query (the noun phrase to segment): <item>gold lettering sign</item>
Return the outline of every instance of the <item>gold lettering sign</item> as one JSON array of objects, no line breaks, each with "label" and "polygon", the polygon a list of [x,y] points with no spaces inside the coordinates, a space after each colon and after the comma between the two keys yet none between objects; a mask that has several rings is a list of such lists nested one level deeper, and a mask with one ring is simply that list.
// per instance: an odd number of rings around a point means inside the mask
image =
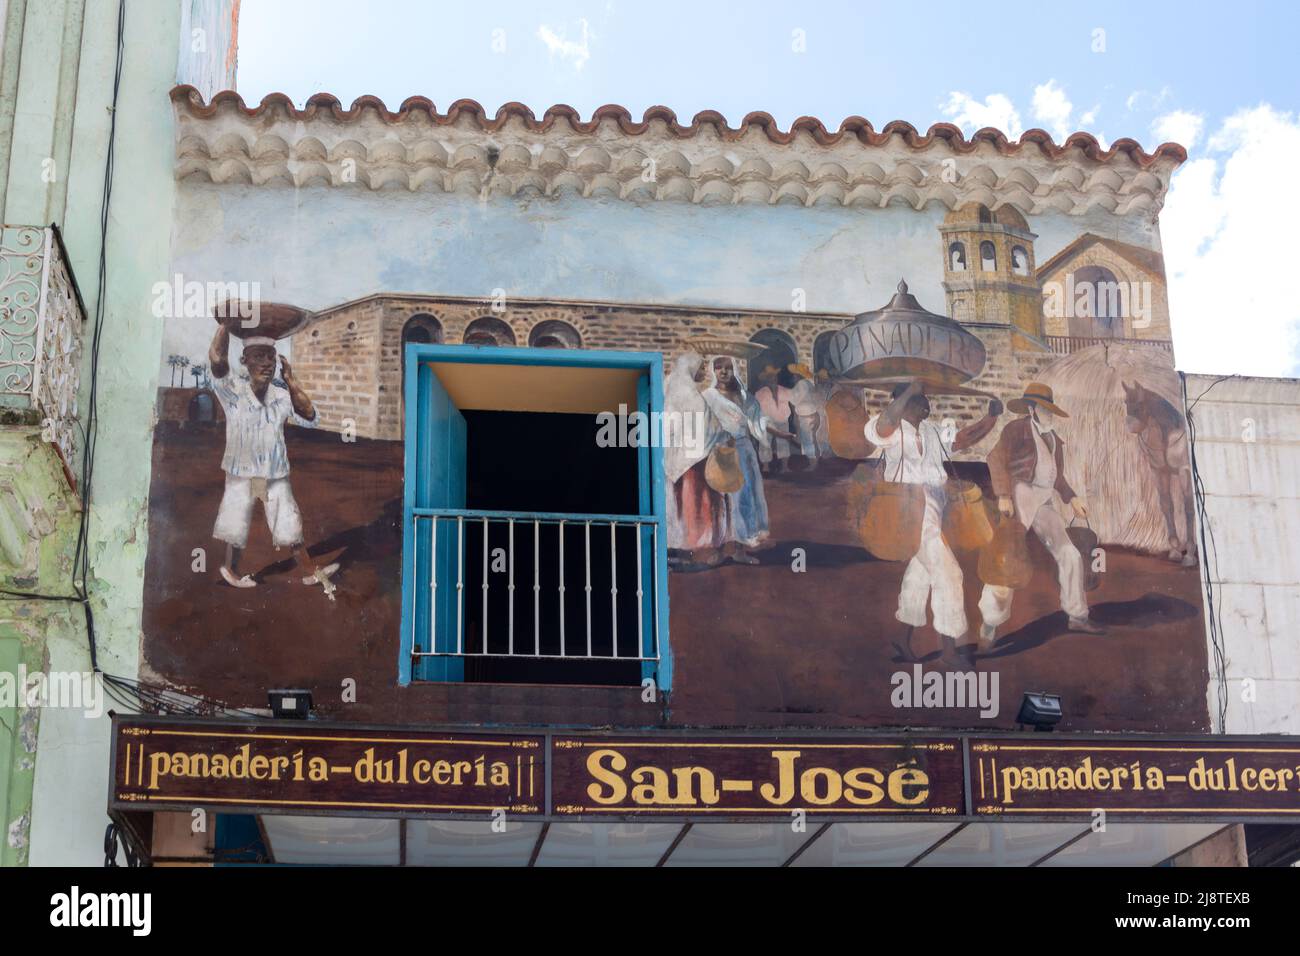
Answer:
[{"label": "gold lettering sign", "polygon": [[680,738],[606,738],[573,736],[552,738],[552,804],[556,814],[642,814],[690,816],[721,815],[786,815],[798,811],[859,817],[962,814],[963,765],[959,741],[918,738],[816,738],[804,740],[747,738],[684,739]]},{"label": "gold lettering sign", "polygon": [[1111,740],[1075,740],[1045,741],[1004,738],[970,739],[973,813],[1011,817],[1032,814],[1086,817],[1101,810],[1109,814],[1131,814],[1149,819],[1161,815],[1228,816],[1250,818],[1300,815],[1300,744],[1264,739],[1242,742],[1207,739],[1143,741],[1118,737]]},{"label": "gold lettering sign", "polygon": [[302,721],[235,723],[115,718],[112,806],[178,810],[198,806],[269,812],[318,809],[349,813],[434,814],[491,812],[499,809],[521,814],[541,813],[545,786],[544,737],[469,735],[399,730],[366,730]]}]

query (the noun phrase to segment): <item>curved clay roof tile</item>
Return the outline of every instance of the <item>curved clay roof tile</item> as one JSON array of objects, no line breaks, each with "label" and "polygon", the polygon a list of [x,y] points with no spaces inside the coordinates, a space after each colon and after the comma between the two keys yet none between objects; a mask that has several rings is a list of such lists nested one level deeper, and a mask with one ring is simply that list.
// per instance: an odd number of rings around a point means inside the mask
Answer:
[{"label": "curved clay roof tile", "polygon": [[425,113],[437,125],[451,125],[463,114],[476,118],[483,131],[496,132],[511,118],[519,118],[530,131],[546,132],[562,117],[578,132],[593,133],[603,119],[614,119],[624,135],[641,135],[654,122],[663,121],[671,134],[681,139],[695,136],[703,125],[711,125],[723,140],[738,140],[752,128],[759,128],[773,144],[789,145],[799,132],[807,132],[819,145],[830,146],[850,135],[868,146],[880,146],[896,135],[912,149],[923,150],[941,139],[956,153],[971,153],[985,142],[1009,157],[1032,145],[1054,160],[1070,149],[1080,149],[1089,160],[1105,162],[1122,152],[1143,168],[1163,159],[1179,165],[1187,159],[1186,149],[1175,143],[1164,143],[1148,154],[1134,139],[1120,138],[1103,150],[1096,138],[1085,132],[1072,133],[1060,146],[1042,129],[1028,129],[1014,142],[998,129],[982,128],[967,139],[958,127],[947,122],[934,123],[924,135],[908,122],[895,119],[876,132],[869,121],[859,116],[847,117],[833,134],[815,117],[802,116],[795,120],[784,133],[768,112],[749,112],[736,129],[729,126],[723,114],[710,110],[697,113],[688,127],[680,124],[674,111],[664,106],[649,106],[638,123],[626,108],[614,103],[597,108],[586,123],[573,107],[559,103],[547,109],[539,122],[530,108],[520,102],[505,103],[490,120],[481,104],[471,99],[456,100],[443,115],[427,97],[409,96],[394,114],[378,97],[367,95],[357,98],[347,110],[333,94],[319,93],[309,97],[301,110],[284,93],[268,93],[256,107],[249,107],[235,90],[217,92],[207,104],[194,86],[180,85],[171,89],[171,99],[197,118],[210,118],[225,104],[254,117],[281,107],[294,120],[309,119],[327,109],[339,122],[354,122],[366,108],[373,108],[386,123],[399,123],[415,112]]}]

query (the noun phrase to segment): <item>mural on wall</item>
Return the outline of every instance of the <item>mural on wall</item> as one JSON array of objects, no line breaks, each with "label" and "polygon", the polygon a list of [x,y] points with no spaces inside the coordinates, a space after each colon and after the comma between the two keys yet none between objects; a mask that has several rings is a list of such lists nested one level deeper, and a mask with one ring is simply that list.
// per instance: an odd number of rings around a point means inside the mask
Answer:
[{"label": "mural on wall", "polygon": [[[817,372],[793,362],[792,349],[769,336],[709,346],[747,359],[749,381],[758,384],[743,428],[725,414],[732,359],[688,353],[677,358],[668,386],[668,408],[707,415],[706,441],[690,461],[668,457],[670,536],[675,621],[708,618],[717,588],[691,580],[724,573],[729,563],[757,564],[780,577],[752,581],[739,612],[715,617],[708,641],[688,644],[682,655],[715,654],[761,685],[772,674],[811,671],[833,693],[818,699],[779,679],[781,696],[790,708],[819,712],[827,697],[842,699],[917,665],[952,672],[998,673],[1003,707],[1017,707],[1021,692],[1050,687],[1086,726],[1103,726],[1114,713],[1184,708],[1156,725],[1204,727],[1198,704],[1179,688],[1199,685],[1204,673],[1190,460],[1180,385],[1170,353],[1163,273],[1157,255],[1117,242],[1082,236],[1050,261],[1046,280],[1033,271],[1033,233],[1015,210],[969,206],[949,214],[941,229],[948,314],[930,312],[901,283],[891,300],[816,342]],[[731,460],[760,462],[754,477],[732,477],[724,465]],[[756,546],[745,513],[764,515],[763,544]],[[929,722],[934,716],[903,706],[896,723]]]},{"label": "mural on wall", "polygon": [[[943,274],[944,301],[920,301],[906,281],[859,316],[517,301],[503,314],[472,300],[391,294],[334,306],[244,339],[239,359],[227,359],[219,327],[193,388],[163,380],[155,442],[145,623],[145,663],[163,678],[207,673],[212,695],[248,705],[248,687],[355,679],[381,689],[365,719],[391,717],[401,602],[402,348],[407,342],[660,351],[665,360],[664,412],[702,423],[703,440],[664,448],[674,721],[694,725],[1012,726],[1023,692],[1060,693],[1068,728],[1204,731],[1207,677],[1186,424],[1172,359],[1162,267],[1157,253],[1086,232],[1038,267],[1029,223],[1012,208],[971,205],[949,212],[938,229],[932,262],[915,262],[916,275]],[[898,674],[995,674],[996,714],[894,695]],[[174,558],[197,547],[216,548],[203,573]]]}]

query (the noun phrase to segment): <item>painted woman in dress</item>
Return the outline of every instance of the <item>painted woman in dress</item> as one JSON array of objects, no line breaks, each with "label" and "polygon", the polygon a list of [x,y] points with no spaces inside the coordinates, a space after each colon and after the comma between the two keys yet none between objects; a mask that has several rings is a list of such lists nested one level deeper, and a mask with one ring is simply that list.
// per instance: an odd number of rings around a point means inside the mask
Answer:
[{"label": "painted woman in dress", "polygon": [[769,444],[772,436],[791,441],[798,441],[794,435],[780,428],[764,415],[758,401],[747,394],[738,377],[732,357],[721,356],[713,359],[712,368],[715,384],[704,391],[703,397],[711,414],[715,438],[712,444],[731,443],[737,448],[737,461],[744,479],[743,485],[738,491],[726,494],[729,528],[724,554],[739,563],[756,565],[759,561],[750,552],[765,541],[769,533],[768,512],[760,463],[760,448]]},{"label": "painted woman in dress", "polygon": [[678,357],[665,383],[665,403],[663,423],[664,461],[668,490],[666,505],[669,549],[687,553],[687,563],[718,564],[729,531],[728,507],[725,495],[712,489],[705,480],[706,461],[718,434],[702,392],[712,386],[713,378],[702,356],[692,352]]}]

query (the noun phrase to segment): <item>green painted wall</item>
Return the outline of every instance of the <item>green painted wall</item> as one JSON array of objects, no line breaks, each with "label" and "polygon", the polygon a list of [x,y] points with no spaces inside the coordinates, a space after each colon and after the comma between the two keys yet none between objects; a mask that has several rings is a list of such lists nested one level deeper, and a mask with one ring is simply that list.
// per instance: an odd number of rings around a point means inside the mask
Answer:
[{"label": "green painted wall", "polygon": [[[90,521],[91,594],[101,669],[128,678],[137,678],[153,409],[162,325],[150,309],[152,284],[168,277],[174,184],[172,112],[168,94],[176,75],[182,8],[180,0],[128,0],[123,74],[117,111],[116,158],[107,252],[108,274],[98,388],[100,429]],[[95,314],[104,164],[109,134],[118,9],[117,0],[11,0],[0,70],[0,156],[5,222],[59,224],[89,315]],[[7,846],[0,863],[101,865],[108,773],[108,719],[88,719],[80,709],[47,708],[35,719],[0,713],[13,732],[0,732],[20,742],[0,746],[0,785],[5,786],[4,821],[29,814],[23,848]],[[55,671],[85,672],[91,668],[81,607],[61,602],[21,602],[0,604],[0,670],[19,663]],[[45,560],[27,590],[70,592],[72,544],[54,537],[47,544],[57,557]],[[83,365],[81,414],[88,408],[88,362]],[[3,447],[11,429],[0,428],[0,480],[4,472]],[[35,775],[26,743],[36,734]],[[41,176],[52,158],[56,177]]]},{"label": "green painted wall", "polygon": [[[70,594],[71,568],[79,520],[79,506],[65,479],[60,462],[49,445],[42,440],[39,428],[10,425],[0,430],[0,589],[56,595]],[[47,671],[46,649],[53,634],[71,641],[84,632],[81,608],[74,603],[1,597],[0,602],[0,828],[0,865],[23,865],[28,859],[40,708],[25,706],[22,675]]]}]

